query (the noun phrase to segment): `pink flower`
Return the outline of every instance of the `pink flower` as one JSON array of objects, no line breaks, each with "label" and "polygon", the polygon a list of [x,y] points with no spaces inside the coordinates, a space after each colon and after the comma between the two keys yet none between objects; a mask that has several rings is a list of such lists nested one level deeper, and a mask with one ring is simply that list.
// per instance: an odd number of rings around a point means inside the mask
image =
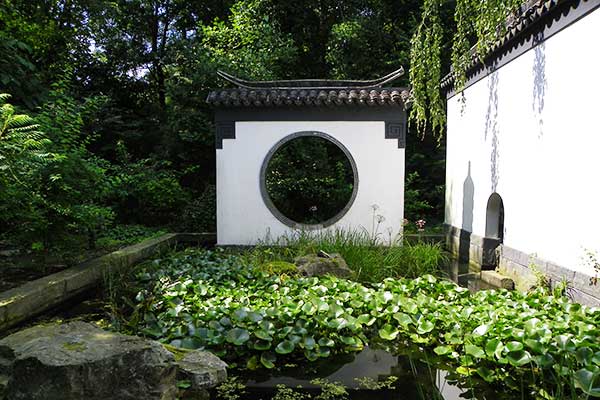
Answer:
[{"label": "pink flower", "polygon": [[415,222],[415,224],[417,228],[418,231],[423,231],[425,227],[426,223],[426,221],[422,219],[419,219],[419,220]]}]

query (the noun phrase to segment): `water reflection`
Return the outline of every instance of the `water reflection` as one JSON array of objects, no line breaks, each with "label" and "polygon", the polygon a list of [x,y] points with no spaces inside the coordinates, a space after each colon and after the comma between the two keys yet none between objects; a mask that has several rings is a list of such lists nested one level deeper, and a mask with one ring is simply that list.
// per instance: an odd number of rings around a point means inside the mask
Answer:
[{"label": "water reflection", "polygon": [[494,289],[497,288],[485,282],[480,279],[480,270],[467,262],[460,261],[457,259],[451,259],[443,269],[444,273],[447,277],[461,286],[470,289],[471,291],[475,291],[487,289]]},{"label": "water reflection", "polygon": [[[247,392],[245,399],[269,399],[273,397],[277,385],[283,385],[293,388],[301,387],[303,392],[314,394],[320,392],[320,387],[311,382],[316,378],[321,378],[331,382],[336,382],[346,387],[351,400],[373,399],[390,400],[394,399],[411,400],[457,400],[470,398],[468,391],[460,388],[448,381],[449,374],[445,371],[435,369],[430,365],[407,356],[396,356],[387,351],[380,349],[367,348],[354,355],[346,355],[333,359],[324,360],[311,364],[288,368],[274,372],[254,372],[252,376],[244,380]],[[385,382],[390,377],[395,377],[393,389],[383,388],[375,390],[366,388],[363,382],[366,378],[372,382]]]}]

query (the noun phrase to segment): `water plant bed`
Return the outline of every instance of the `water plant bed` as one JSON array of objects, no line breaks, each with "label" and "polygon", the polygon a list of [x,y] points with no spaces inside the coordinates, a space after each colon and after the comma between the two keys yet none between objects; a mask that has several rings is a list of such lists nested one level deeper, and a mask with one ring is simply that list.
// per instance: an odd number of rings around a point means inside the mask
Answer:
[{"label": "water plant bed", "polygon": [[567,298],[540,289],[526,294],[504,290],[484,290],[473,293],[449,281],[428,275],[415,279],[386,279],[379,283],[362,283],[330,276],[306,278],[287,273],[269,275],[243,257],[217,251],[190,250],[143,264],[136,273],[137,291],[134,308],[124,328],[179,347],[209,349],[236,367],[253,371],[268,370],[292,364],[304,369],[318,361],[342,354],[359,352],[373,343],[382,342],[393,349],[416,348],[417,358],[436,368],[443,365],[460,387],[494,387],[498,393],[508,393],[508,398],[558,398],[581,399],[600,394],[600,345],[598,341],[600,310],[570,303]]}]

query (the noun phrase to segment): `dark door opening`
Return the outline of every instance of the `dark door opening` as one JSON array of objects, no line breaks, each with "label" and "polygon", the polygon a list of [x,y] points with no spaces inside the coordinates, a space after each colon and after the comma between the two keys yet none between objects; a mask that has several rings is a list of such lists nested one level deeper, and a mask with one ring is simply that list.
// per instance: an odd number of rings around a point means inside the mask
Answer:
[{"label": "dark door opening", "polygon": [[502,197],[497,193],[493,193],[488,200],[486,211],[486,223],[485,236],[483,240],[483,247],[482,268],[496,268],[498,265],[497,249],[500,244],[503,243],[504,235],[504,207]]},{"label": "dark door opening", "polygon": [[496,193],[493,193],[488,200],[486,212],[486,225],[485,236],[488,238],[492,238],[499,239],[502,243],[504,236],[504,210],[503,201],[500,195]]}]

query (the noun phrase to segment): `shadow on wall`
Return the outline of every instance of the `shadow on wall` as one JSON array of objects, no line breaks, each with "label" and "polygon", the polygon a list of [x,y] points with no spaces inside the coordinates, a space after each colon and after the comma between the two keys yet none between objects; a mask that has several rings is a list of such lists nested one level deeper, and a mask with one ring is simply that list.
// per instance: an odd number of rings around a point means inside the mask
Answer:
[{"label": "shadow on wall", "polygon": [[538,138],[542,138],[543,136],[544,123],[542,115],[544,110],[545,96],[547,87],[546,68],[545,44],[543,41],[544,38],[542,32],[533,39],[537,44],[534,50],[534,59],[532,72],[533,74],[533,85],[532,108],[534,115],[537,119],[538,129]]},{"label": "shadow on wall", "polygon": [[499,139],[498,116],[498,96],[499,74],[496,70],[490,76],[488,84],[489,93],[488,100],[488,106],[486,114],[485,129],[485,139],[487,140],[489,135],[491,137],[491,150],[490,161],[491,191],[494,192],[496,191],[500,175],[499,170]]},{"label": "shadow on wall", "polygon": [[445,200],[445,219],[446,223],[451,224],[453,219],[451,215],[452,213],[453,195],[453,189],[454,181],[450,181],[450,187],[446,188],[447,192],[447,196]]},{"label": "shadow on wall", "polygon": [[473,230],[473,219],[474,197],[474,184],[471,175],[471,160],[468,163],[468,172],[463,184],[462,224],[460,235],[458,254],[459,260],[461,262],[469,262],[470,258],[469,253],[471,238],[471,234]]}]

